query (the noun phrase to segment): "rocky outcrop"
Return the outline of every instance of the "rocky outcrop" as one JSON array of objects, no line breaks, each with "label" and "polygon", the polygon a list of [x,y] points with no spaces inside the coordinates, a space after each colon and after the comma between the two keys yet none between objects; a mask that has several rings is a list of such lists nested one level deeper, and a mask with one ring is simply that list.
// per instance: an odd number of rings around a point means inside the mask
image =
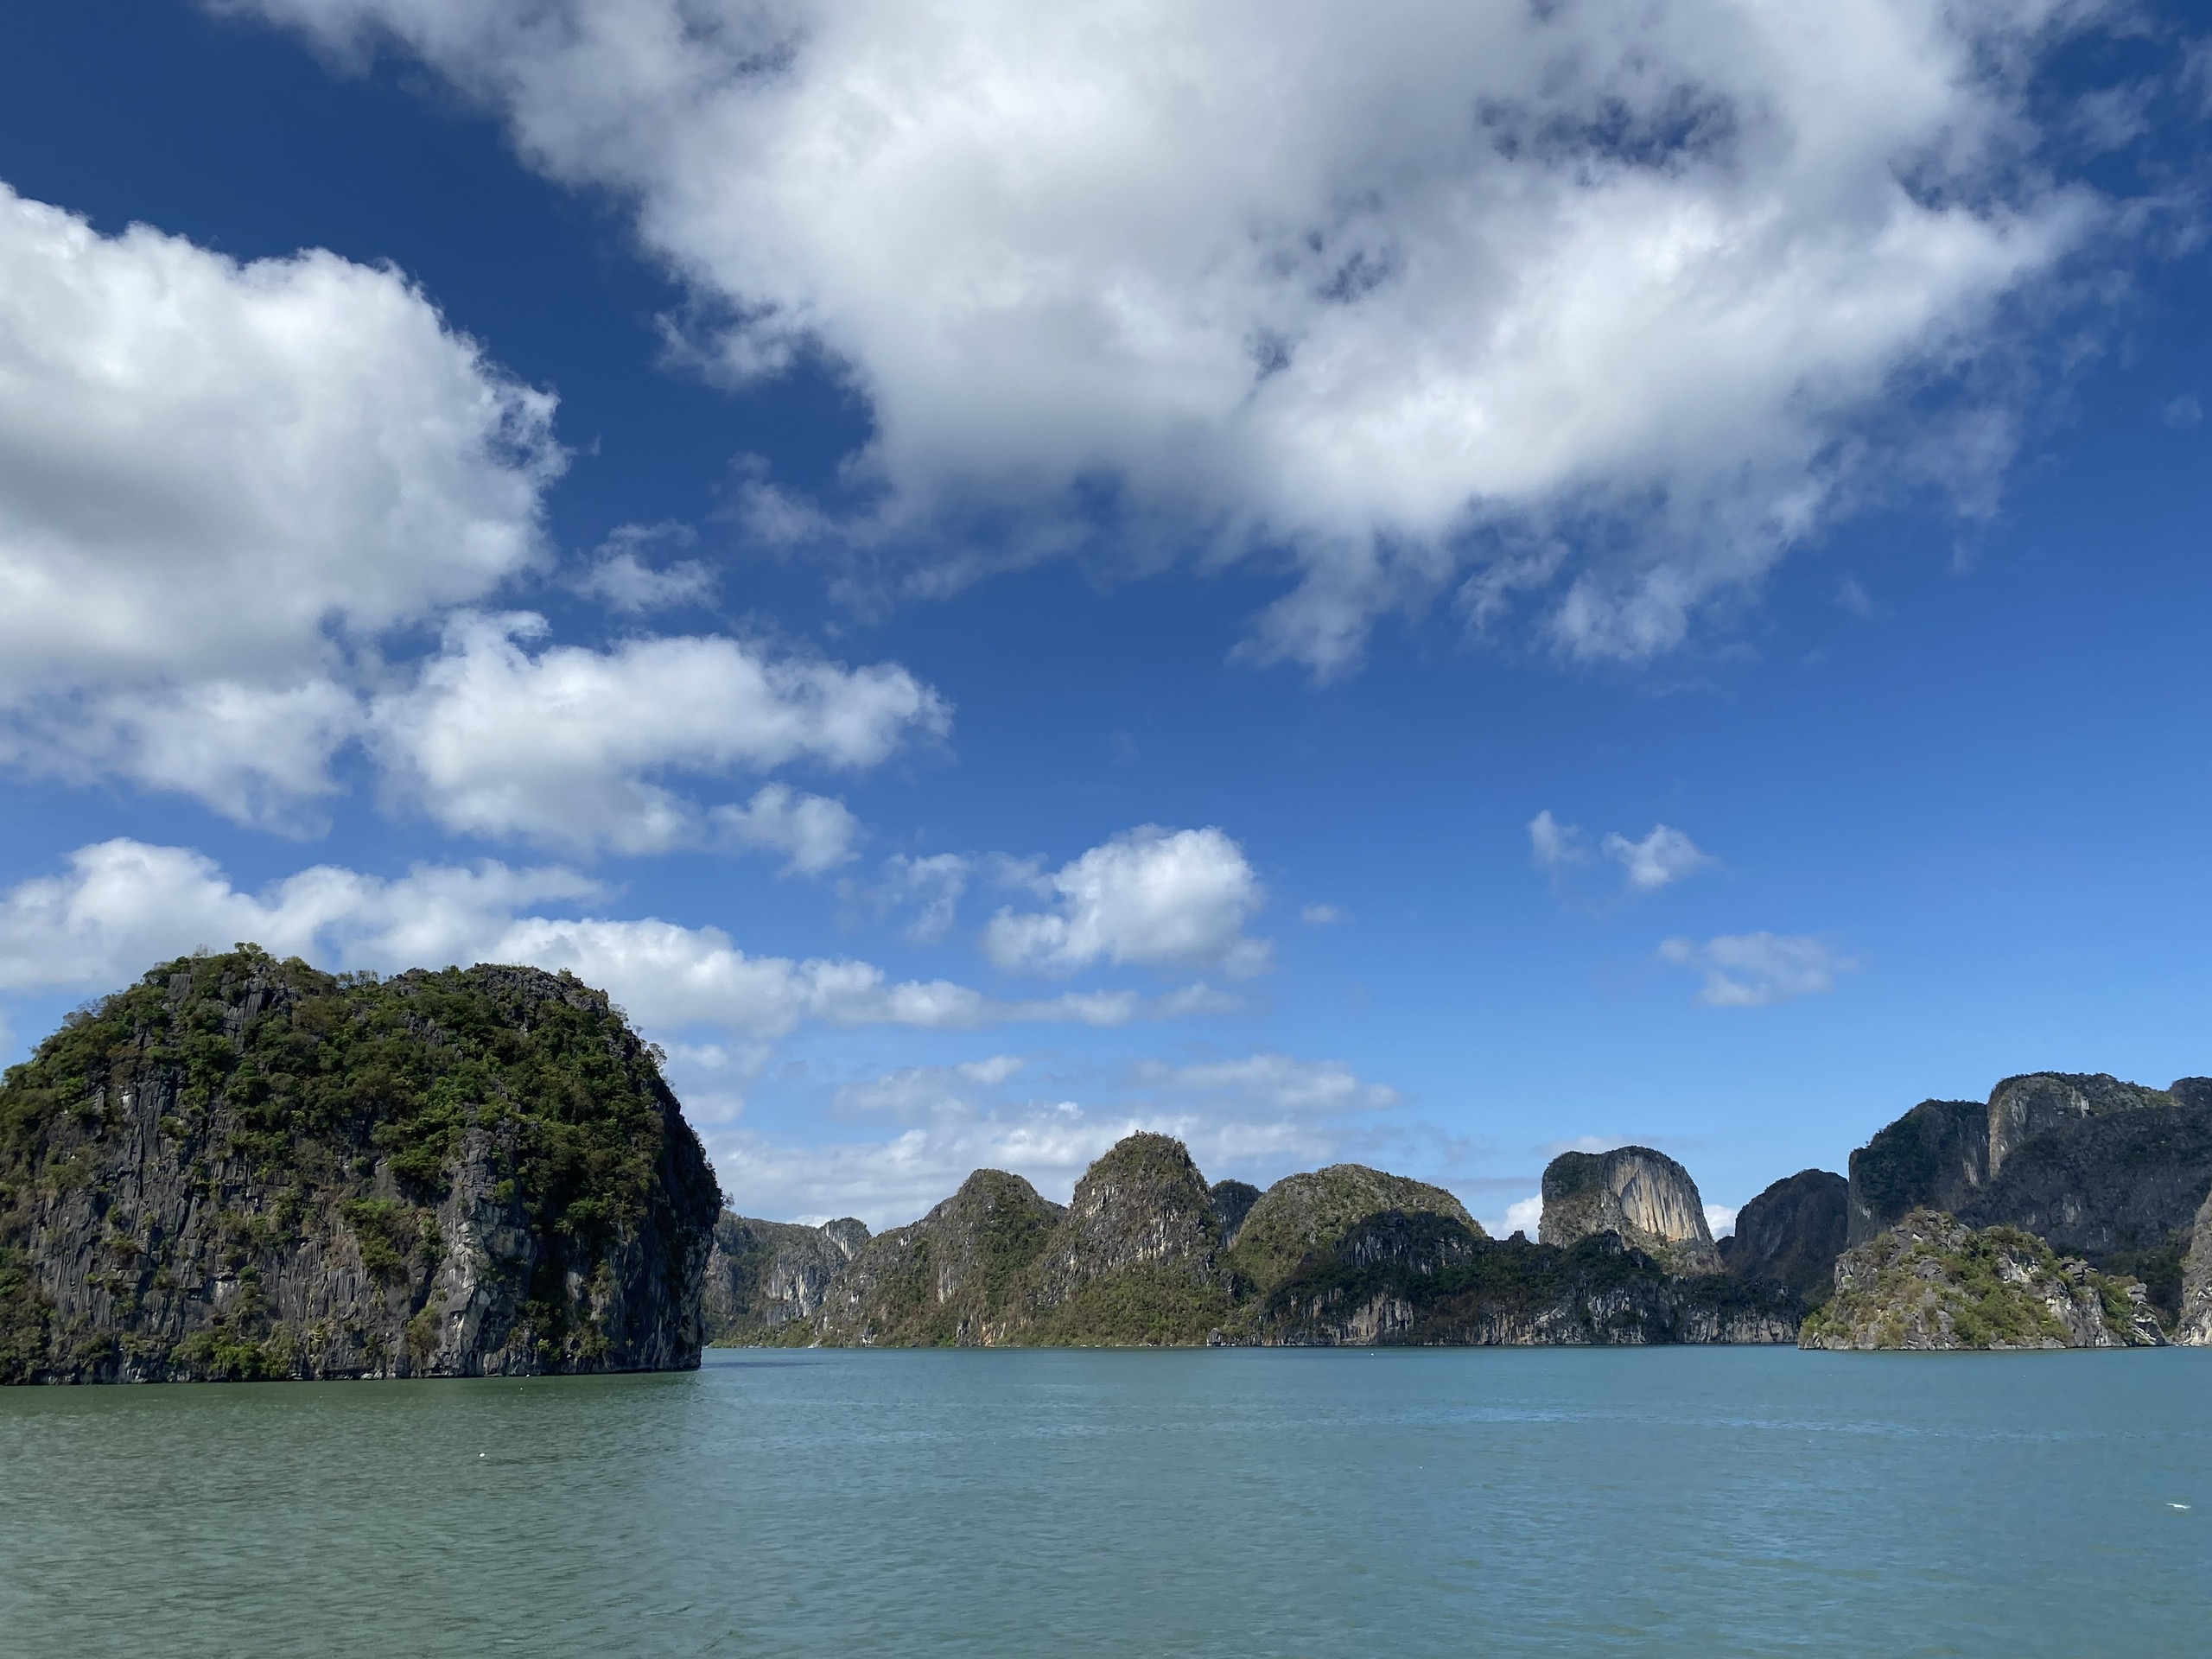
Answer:
[{"label": "rocky outcrop", "polygon": [[1250,1209],[1228,1258],[1242,1280],[1262,1293],[1271,1290],[1309,1259],[1336,1260],[1339,1244],[1360,1223],[1385,1215],[1442,1217],[1478,1239],[1485,1235],[1456,1196],[1443,1189],[1360,1165],[1346,1164],[1289,1176],[1272,1185]]},{"label": "rocky outcrop", "polygon": [[1624,1247],[1617,1230],[1592,1234],[1565,1248],[1514,1238],[1491,1241],[1444,1215],[1392,1212],[1363,1219],[1347,1232],[1328,1262],[1310,1259],[1252,1310],[1236,1332],[1243,1339],[1270,1345],[1635,1345],[1677,1343],[1785,1344],[1796,1341],[1801,1309],[1786,1289],[1744,1284],[1720,1274],[1682,1277],[1648,1254]]},{"label": "rocky outcrop", "polygon": [[2158,1090],[2100,1074],[2036,1073],[2005,1079],[1980,1109],[1968,1103],[1927,1102],[1879,1133],[1851,1160],[1850,1241],[1860,1244],[1918,1208],[1942,1210],[1971,1226],[2016,1226],[2107,1273],[2136,1277],[2169,1321],[2181,1313],[2183,1268],[2200,1208],[2212,1191],[2212,1083],[2189,1077]]},{"label": "rocky outcrop", "polygon": [[1808,1307],[1826,1300],[1833,1287],[1834,1263],[1847,1245],[1848,1221],[1848,1184],[1844,1176],[1809,1168],[1771,1185],[1738,1211],[1733,1234],[1717,1245],[1726,1272],[1742,1281],[1784,1287]]},{"label": "rocky outcrop", "polygon": [[971,1175],[957,1192],[916,1223],[878,1235],[863,1244],[830,1287],[814,1319],[785,1324],[774,1338],[780,1343],[865,1346],[985,1346],[1002,1344],[1031,1323],[1027,1278],[1065,1214],[1019,1175],[984,1169]]},{"label": "rocky outcrop", "polygon": [[1986,1103],[1926,1099],[1881,1130],[1849,1158],[1849,1244],[1863,1243],[1920,1207],[1955,1212],[1969,1205],[1986,1187],[1988,1173],[1988,1109]]},{"label": "rocky outcrop", "polygon": [[2181,1278],[2173,1340],[2179,1345],[2212,1348],[2212,1195],[2209,1195],[2195,1218],[2192,1240],[2187,1250]]},{"label": "rocky outcrop", "polygon": [[811,1320],[821,1311],[831,1284],[871,1236],[863,1224],[849,1217],[815,1228],[739,1217],[725,1211],[716,1225],[702,1287],[702,1311],[709,1343],[719,1345],[744,1345],[765,1340],[787,1322]]},{"label": "rocky outcrop", "polygon": [[1677,1161],[1648,1147],[1625,1147],[1599,1154],[1566,1153],[1554,1159],[1543,1173],[1540,1242],[1565,1248],[1604,1233],[1617,1233],[1626,1246],[1643,1252],[1679,1273],[1709,1274],[1719,1271],[1720,1262],[1694,1182]]},{"label": "rocky outcrop", "polygon": [[1024,1340],[1063,1344],[1161,1345],[1203,1342],[1228,1316],[1230,1288],[1221,1261],[1223,1230],[1211,1192],[1182,1142],[1166,1135],[1141,1133],[1125,1138],[1090,1166],[1027,1278],[1030,1322]]},{"label": "rocky outcrop", "polygon": [[1210,1195],[1220,1229],[1223,1248],[1233,1248],[1249,1214],[1262,1196],[1261,1190],[1249,1183],[1233,1179],[1226,1179],[1212,1184]]},{"label": "rocky outcrop", "polygon": [[2101,1074],[2032,1073],[1999,1082],[1986,1103],[1926,1101],[1881,1131],[1851,1159],[1851,1243],[1861,1243],[1916,1209],[1933,1208],[1985,1224],[2014,1224],[2090,1255],[2155,1248],[2177,1229],[2186,1230],[2212,1180],[2212,1086],[2185,1077],[2168,1090],[2154,1090]]},{"label": "rocky outcrop", "polygon": [[700,1282],[720,1198],[711,1171],[649,1050],[599,993],[569,977],[513,967],[336,977],[244,947],[168,963],[69,1022],[0,1084],[0,1380],[63,1381],[454,1376],[658,1369],[696,1365],[702,1340]]},{"label": "rocky outcrop", "polygon": [[1916,1350],[2092,1348],[2158,1345],[2163,1342],[2158,1320],[2139,1283],[2101,1275],[2078,1259],[2062,1258],[2041,1240],[2014,1227],[1974,1229],[1940,1211],[1921,1210],[1846,1254],[1837,1262],[1834,1294],[1804,1321],[1799,1342],[1806,1348],[1844,1350]]}]

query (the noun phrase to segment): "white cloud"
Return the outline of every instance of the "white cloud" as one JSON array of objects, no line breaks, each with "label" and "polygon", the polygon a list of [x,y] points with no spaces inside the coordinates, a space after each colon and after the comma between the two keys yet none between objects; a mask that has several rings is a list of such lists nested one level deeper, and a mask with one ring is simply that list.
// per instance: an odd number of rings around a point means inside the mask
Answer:
[{"label": "white cloud", "polygon": [[1096,991],[1025,1001],[1004,1001],[944,980],[895,982],[864,960],[748,956],[721,930],[646,919],[573,918],[516,913],[531,903],[603,899],[605,889],[587,876],[557,867],[517,870],[489,861],[467,868],[419,866],[392,880],[326,865],[304,871],[251,894],[236,889],[213,861],[193,850],[119,839],[78,849],[63,874],[26,880],[0,895],[0,990],[111,989],[156,963],[203,946],[219,949],[246,940],[327,963],[385,970],[493,960],[564,969],[608,991],[642,1026],[671,1033],[702,1025],[756,1040],[782,1037],[804,1021],[962,1030],[1015,1022],[1115,1026],[1199,1011],[1171,997],[1147,1000],[1130,991]]},{"label": "white cloud", "polygon": [[897,854],[885,861],[881,880],[873,887],[859,883],[848,884],[841,889],[847,898],[866,902],[881,914],[911,908],[912,914],[902,931],[914,944],[932,944],[941,942],[951,930],[971,875],[972,861],[967,855],[947,853],[917,857]]},{"label": "white cloud", "polygon": [[1496,1237],[1507,1238],[1517,1230],[1533,1240],[1538,1236],[1542,1211],[1542,1196],[1539,1193],[1514,1202],[1508,1205],[1501,1219],[1488,1225],[1488,1229]]},{"label": "white cloud", "polygon": [[703,833],[697,806],[661,780],[669,774],[713,775],[768,769],[802,759],[852,770],[878,765],[910,735],[945,732],[950,709],[941,696],[895,664],[858,667],[784,657],[721,636],[639,639],[601,652],[570,645],[524,646],[545,632],[542,618],[463,612],[448,625],[446,650],[424,665],[416,685],[378,702],[374,742],[398,788],[448,830],[577,849],[602,845],[637,854],[698,842]]},{"label": "white cloud", "polygon": [[555,400],[504,375],[398,274],[316,251],[243,265],[143,226],[113,237],[0,186],[0,758],[78,779],[108,772],[194,794],[238,818],[296,822],[302,800],[332,791],[327,759],[359,726],[347,664],[385,630],[477,599],[539,559],[539,497],[564,460],[550,433]]},{"label": "white cloud", "polygon": [[1350,920],[1349,913],[1342,908],[1334,905],[1315,903],[1305,905],[1300,912],[1300,921],[1308,926],[1323,926],[1338,925]]},{"label": "white cloud", "polygon": [[1602,844],[1605,854],[1624,866],[1628,884],[1638,892],[1655,892],[1715,861],[1700,850],[1685,833],[1662,824],[1656,824],[1643,840],[1631,842],[1618,832],[1607,834]]},{"label": "white cloud", "polygon": [[1732,1233],[1738,1211],[1738,1207],[1707,1204],[1702,1208],[1712,1236],[1717,1240]]},{"label": "white cloud", "polygon": [[[2054,41],[2100,10],[2054,0],[1846,0],[1815,12],[1736,0],[1554,5],[1080,3],[1045,8],[1001,0],[210,0],[296,25],[342,48],[384,29],[506,113],[522,155],[551,175],[631,194],[641,234],[726,326],[691,346],[736,378],[782,372],[810,344],[846,366],[876,422],[861,474],[881,491],[874,517],[845,533],[881,543],[934,524],[949,552],[911,586],[938,588],[976,567],[963,527],[1011,506],[1015,558],[1079,544],[1082,486],[1114,477],[1141,535],[1171,522],[1214,552],[1288,547],[1303,582],[1262,620],[1261,649],[1331,670],[1355,661],[1376,613],[1436,595],[1475,566],[1475,609],[1547,595],[1547,630],[1571,655],[1640,657],[1676,643],[1709,596],[1748,584],[1883,467],[1879,415],[1897,394],[1988,350],[2002,302],[2047,276],[2106,221],[2094,199],[2051,182],[2028,92]],[[791,538],[834,530],[816,508],[762,486]],[[1623,550],[1541,566],[1558,536]],[[2001,465],[2007,441],[1999,410],[1980,462]]]},{"label": "white cloud", "polygon": [[1527,826],[1530,838],[1532,862],[1540,868],[1554,873],[1567,866],[1586,861],[1590,855],[1582,841],[1582,831],[1576,826],[1560,823],[1548,809],[1539,812]]},{"label": "white cloud", "polygon": [[718,833],[735,845],[782,852],[789,856],[785,872],[817,876],[850,861],[861,832],[858,822],[842,802],[799,791],[781,785],[770,785],[759,791],[743,808],[724,806],[712,810],[708,817]]},{"label": "white cloud", "polygon": [[1265,1112],[1293,1116],[1332,1116],[1381,1110],[1396,1104],[1401,1096],[1388,1085],[1363,1083],[1343,1061],[1306,1061],[1280,1053],[1259,1052],[1243,1059],[1172,1066],[1158,1062],[1139,1063],[1136,1077],[1165,1093],[1205,1098],[1213,1103],[1232,1102]]},{"label": "white cloud", "polygon": [[750,1214],[821,1217],[851,1213],[876,1226],[911,1222],[980,1167],[1006,1168],[1029,1179],[1046,1197],[1065,1203],[1086,1166],[1126,1134],[1145,1128],[1182,1137],[1209,1179],[1245,1172],[1265,1178],[1332,1161],[1363,1120],[1397,1102],[1394,1090],[1363,1081],[1343,1064],[1261,1052],[1243,1059],[1185,1065],[1141,1060],[1122,1077],[1041,1076],[1038,1062],[1005,1054],[956,1065],[903,1067],[836,1090],[829,1115],[853,1127],[880,1124],[896,1131],[886,1138],[824,1145],[795,1145],[753,1129],[707,1136],[735,1208]]},{"label": "white cloud", "polygon": [[389,881],[327,865],[302,871],[255,895],[236,890],[213,861],[193,850],[119,839],[82,848],[69,856],[67,874],[25,880],[0,896],[0,989],[114,989],[157,963],[203,946],[219,950],[251,940],[277,954],[321,957],[354,967],[437,966],[472,957],[505,929],[517,906],[552,899],[584,899],[600,895],[596,882],[558,868],[517,870],[490,861],[470,868],[417,867],[406,877]]},{"label": "white cloud", "polygon": [[1217,828],[1174,831],[1147,824],[1120,834],[1038,881],[1058,900],[1052,911],[1022,913],[1002,908],[985,930],[986,953],[1002,969],[1062,975],[1097,963],[1216,967],[1233,976],[1250,976],[1269,967],[1270,944],[1244,935],[1243,925],[1265,901],[1264,891],[1236,842]]},{"label": "white cloud", "polygon": [[1668,962],[1704,971],[1705,980],[1696,1001],[1708,1007],[1751,1007],[1769,1006],[1804,995],[1833,992],[1836,976],[1857,969],[1857,960],[1840,956],[1818,938],[1760,933],[1721,936],[1700,943],[1680,938],[1667,939],[1660,947],[1660,956]]},{"label": "white cloud", "polygon": [[595,551],[591,567],[575,584],[579,592],[602,599],[613,611],[632,613],[708,603],[714,596],[717,584],[714,573],[698,560],[680,560],[662,567],[649,566],[641,555],[655,543],[668,542],[689,547],[696,538],[690,525],[670,522],[650,525],[627,524],[618,527]]}]

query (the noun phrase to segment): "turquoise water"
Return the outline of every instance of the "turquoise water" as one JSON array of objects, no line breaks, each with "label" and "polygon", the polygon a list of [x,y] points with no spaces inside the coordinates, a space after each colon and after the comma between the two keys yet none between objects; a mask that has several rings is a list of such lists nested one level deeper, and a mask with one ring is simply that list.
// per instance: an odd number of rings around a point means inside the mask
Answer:
[{"label": "turquoise water", "polygon": [[746,1655],[2207,1655],[2212,1639],[2212,1352],[1856,1357],[1688,1348],[1649,1351],[716,1353],[699,1374],[601,1379],[0,1390],[0,1650],[9,1654]]}]

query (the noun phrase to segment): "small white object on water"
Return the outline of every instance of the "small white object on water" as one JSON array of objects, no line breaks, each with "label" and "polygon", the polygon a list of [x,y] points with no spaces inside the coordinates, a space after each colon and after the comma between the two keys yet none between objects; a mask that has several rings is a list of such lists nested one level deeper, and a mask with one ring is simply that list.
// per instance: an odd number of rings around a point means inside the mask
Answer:
[{"label": "small white object on water", "polygon": [[2177,1511],[2188,1512],[2192,1507],[2186,1503],[2170,1502],[2169,1507]]}]

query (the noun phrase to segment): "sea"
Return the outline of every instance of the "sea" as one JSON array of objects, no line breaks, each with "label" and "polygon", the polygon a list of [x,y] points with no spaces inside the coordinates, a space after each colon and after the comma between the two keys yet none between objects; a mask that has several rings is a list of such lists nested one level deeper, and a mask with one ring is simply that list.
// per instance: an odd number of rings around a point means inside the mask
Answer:
[{"label": "sea", "polygon": [[0,1653],[12,1655],[830,1656],[2120,1656],[2212,1655],[2212,1351],[1834,1356],[1777,1349],[712,1352],[696,1373],[522,1380],[0,1389]]}]

